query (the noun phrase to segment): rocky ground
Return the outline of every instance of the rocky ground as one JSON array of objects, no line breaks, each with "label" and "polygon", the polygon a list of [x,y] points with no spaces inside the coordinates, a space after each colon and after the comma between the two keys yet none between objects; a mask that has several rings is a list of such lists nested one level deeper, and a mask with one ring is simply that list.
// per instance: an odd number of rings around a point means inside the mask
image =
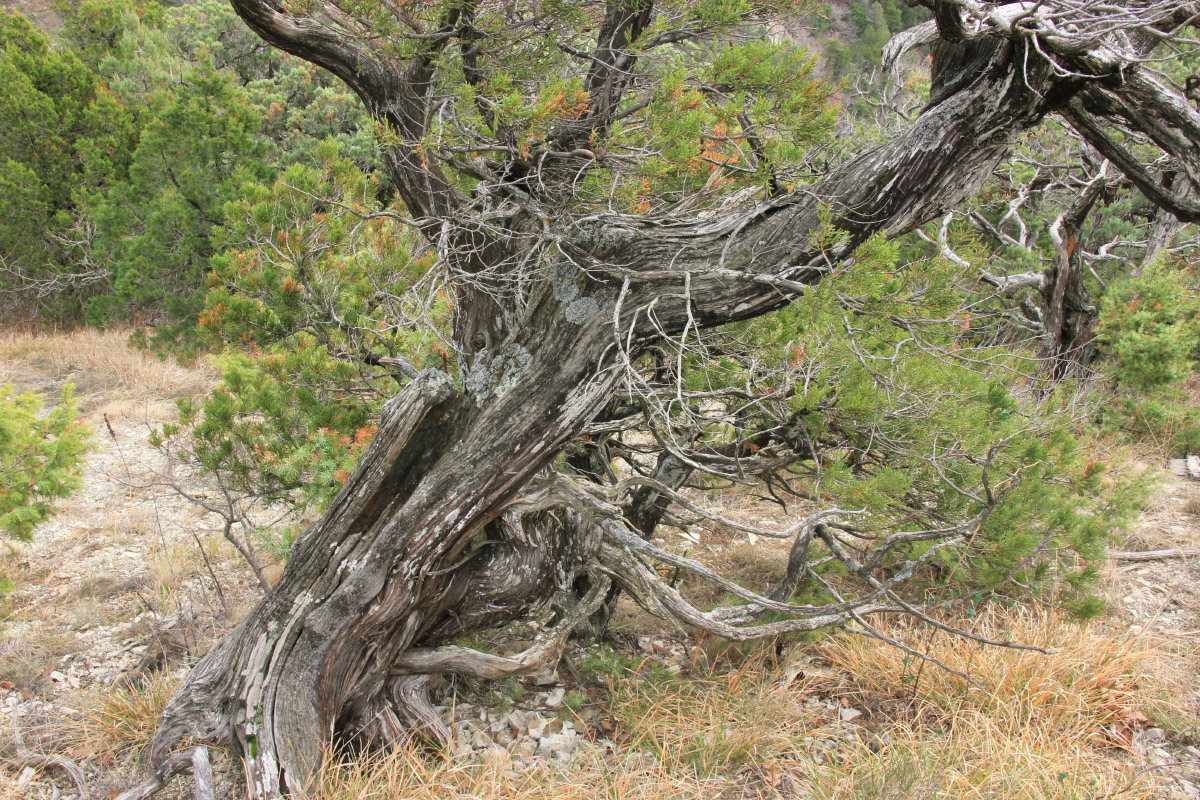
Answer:
[{"label": "rocky ground", "polygon": [[[1174,664],[1191,690],[1179,699],[1178,715],[1191,726],[1191,742],[1169,742],[1162,728],[1150,727],[1140,732],[1134,743],[1154,766],[1174,765],[1178,769],[1168,769],[1169,780],[1186,798],[1200,797],[1200,727],[1200,662],[1195,645],[1200,643],[1200,556],[1193,554],[1200,549],[1200,481],[1168,468],[1164,470],[1157,495],[1113,559],[1109,581],[1110,608],[1136,633],[1182,643]],[[1161,553],[1150,561],[1135,560],[1143,553]]]},{"label": "rocky ground", "polygon": [[[67,381],[75,382],[83,402],[81,412],[94,435],[82,486],[37,533],[32,544],[14,546],[0,567],[17,581],[17,590],[0,605],[0,730],[20,732],[0,744],[0,797],[67,798],[80,793],[60,768],[31,763],[29,753],[57,753],[79,765],[90,797],[112,797],[135,781],[137,759],[112,743],[124,735],[132,748],[153,724],[156,707],[139,708],[133,698],[167,694],[192,660],[249,610],[262,590],[222,533],[221,519],[183,498],[171,482],[201,496],[210,491],[201,476],[169,471],[161,454],[148,444],[148,430],[172,417],[174,398],[203,390],[213,382],[212,373],[162,364],[125,349],[123,341],[110,334],[108,339],[40,344],[27,337],[0,341],[0,383],[53,394]],[[633,675],[669,676],[694,670],[712,651],[679,632],[659,630],[651,621],[626,615],[621,643],[571,650],[559,671],[522,682],[487,687],[464,682],[440,686],[442,720],[454,732],[461,756],[503,761],[514,774],[580,758],[603,758],[629,746],[619,714],[606,703],[616,661],[636,665]],[[1187,689],[1175,696],[1172,724],[1135,723],[1126,750],[1152,776],[1156,796],[1200,800],[1200,658],[1200,558],[1167,555],[1147,561],[1116,559],[1111,565],[1107,588],[1115,614],[1104,624],[1156,639]],[[826,661],[816,654],[793,661],[784,682],[806,680],[811,688],[801,702],[812,763],[822,764],[844,746],[876,752],[889,743],[878,709],[848,690]],[[1200,549],[1200,482],[1166,473],[1158,496],[1121,552]],[[781,776],[757,777],[759,796],[807,796]],[[238,778],[230,764],[217,765],[222,792],[236,792]],[[183,784],[171,790],[178,796],[188,796]],[[504,639],[489,643],[503,651]],[[520,631],[510,631],[516,648]],[[280,567],[268,564],[269,578]]]}]

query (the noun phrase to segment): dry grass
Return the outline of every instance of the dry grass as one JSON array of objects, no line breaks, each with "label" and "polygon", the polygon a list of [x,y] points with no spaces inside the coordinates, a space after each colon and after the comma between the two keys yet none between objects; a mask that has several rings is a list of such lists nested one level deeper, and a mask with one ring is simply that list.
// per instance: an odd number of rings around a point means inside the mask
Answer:
[{"label": "dry grass", "polygon": [[199,363],[193,367],[185,367],[172,360],[159,358],[129,345],[130,331],[119,329],[105,331],[84,328],[67,332],[33,333],[8,330],[0,332],[0,382],[19,382],[25,369],[32,368],[58,379],[72,379],[80,396],[96,394],[119,394],[132,397],[173,398],[204,392],[216,378],[210,369]]},{"label": "dry grass", "polygon": [[43,630],[25,623],[15,623],[4,619],[8,624],[0,637],[0,680],[7,681],[22,689],[40,689],[47,681],[48,674],[56,668],[64,656],[78,651],[80,646],[78,637],[73,632],[58,630]]},{"label": "dry grass", "polygon": [[760,646],[727,672],[705,679],[694,676],[683,678],[649,675],[641,680],[623,680],[613,683],[611,704],[621,732],[620,743],[623,748],[649,751],[663,763],[683,765],[707,775],[719,774],[792,756],[801,749],[801,739],[815,724],[813,710],[804,708],[805,693],[781,684],[779,672],[767,668],[767,649]]},{"label": "dry grass", "polygon": [[1153,786],[1154,774],[1139,772],[1135,765],[1046,736],[1043,728],[1011,729],[1004,721],[976,712],[967,712],[957,718],[951,730],[941,734],[913,726],[895,725],[887,730],[887,744],[876,753],[866,748],[845,748],[835,760],[807,768],[804,783],[811,796],[820,800],[878,800],[882,798],[952,798],[966,800],[1083,800],[1087,798],[1144,798]]},{"label": "dry grass", "polygon": [[400,748],[387,757],[365,761],[351,759],[329,765],[322,773],[313,796],[321,800],[443,800],[450,798],[470,798],[474,800],[560,800],[708,800],[720,796],[724,783],[684,771],[672,770],[648,757],[605,758],[596,753],[578,755],[566,765],[542,765],[518,774],[513,769],[506,755],[498,755],[482,764],[465,764],[447,759],[422,757]]},{"label": "dry grass", "polygon": [[116,686],[89,693],[80,699],[78,704],[84,711],[84,723],[80,732],[83,744],[92,754],[105,754],[120,755],[143,750],[156,730],[163,712],[178,683],[178,678],[166,672],[161,672],[148,677],[143,684],[120,683]]},{"label": "dry grass", "polygon": [[812,721],[802,708],[803,695],[782,685],[777,674],[766,668],[763,649],[750,654],[736,669],[707,680],[670,679],[663,673],[648,673],[641,679],[616,679],[612,686],[612,710],[616,717],[618,745],[616,754],[585,747],[566,763],[542,763],[518,773],[506,753],[495,751],[481,763],[470,764],[398,749],[387,757],[365,761],[350,759],[332,762],[323,770],[315,796],[324,800],[371,798],[506,800],[649,800],[654,797],[670,800],[780,796],[769,788],[769,774],[783,780],[778,763],[794,764],[800,736]]},{"label": "dry grass", "polygon": [[847,636],[829,640],[822,651],[839,668],[854,676],[854,691],[879,698],[914,698],[924,710],[949,718],[971,710],[1006,722],[1013,731],[1033,727],[1054,731],[1057,737],[1068,737],[1078,747],[1087,743],[1126,746],[1131,728],[1145,721],[1144,713],[1162,694],[1166,664],[1165,654],[1148,639],[1075,622],[1051,611],[1029,608],[1005,609],[995,606],[972,620],[958,620],[987,638],[1018,641],[1050,652],[989,646],[901,623],[888,632],[971,677],[976,686],[970,685],[959,676],[914,659],[898,649],[875,640]]},{"label": "dry grass", "polygon": [[[1145,798],[1164,777],[1161,772],[1140,770],[1141,762],[1126,747],[1132,732],[1163,698],[1164,654],[1150,641],[1075,623],[1043,609],[997,610],[971,621],[975,631],[997,637],[1013,637],[1055,651],[1048,654],[976,645],[923,629],[895,626],[890,632],[917,644],[955,668],[969,673],[982,689],[933,666],[922,667],[894,648],[858,637],[838,636],[820,645],[815,665],[811,648],[797,648],[797,661],[772,666],[769,649],[755,649],[718,676],[684,679],[659,670],[640,669],[638,678],[615,679],[609,690],[619,752],[588,751],[569,762],[514,773],[507,756],[499,753],[482,764],[463,764],[401,750],[375,761],[340,761],[325,768],[317,796],[326,800],[358,798],[604,798],[797,797],[821,800],[875,800],[879,798],[953,798],[959,800]],[[849,726],[815,698],[836,697],[868,714]]]},{"label": "dry grass", "polygon": [[821,648],[835,668],[852,676],[844,689],[848,701],[874,710],[889,745],[874,754],[861,748],[847,750],[835,763],[811,771],[809,782],[814,796],[826,800],[887,797],[1036,798],[1144,797],[1159,776],[1139,770],[1139,760],[1128,751],[1134,732],[1165,700],[1169,691],[1165,653],[1147,639],[1076,623],[1050,611],[1027,609],[993,610],[970,622],[974,631],[992,638],[1015,639],[1052,651],[1045,653],[980,645],[938,633],[898,625],[889,632],[972,677],[977,686],[930,664],[923,666],[897,649],[873,640],[847,636],[835,638]]}]

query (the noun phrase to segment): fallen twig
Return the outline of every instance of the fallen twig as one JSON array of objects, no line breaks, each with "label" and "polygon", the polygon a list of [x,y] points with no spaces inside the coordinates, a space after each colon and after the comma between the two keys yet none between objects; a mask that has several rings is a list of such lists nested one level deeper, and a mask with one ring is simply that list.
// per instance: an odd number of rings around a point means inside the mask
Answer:
[{"label": "fallen twig", "polygon": [[1169,549],[1167,550],[1139,551],[1115,551],[1108,554],[1109,558],[1113,560],[1138,562],[1193,557],[1200,556],[1200,550],[1180,549]]},{"label": "fallen twig", "polygon": [[86,800],[90,797],[87,786],[86,779],[82,770],[75,762],[68,758],[62,756],[45,754],[31,750],[25,743],[21,734],[19,721],[20,705],[13,706],[12,725],[13,740],[17,756],[15,760],[3,759],[18,768],[26,766],[56,766],[67,772],[75,783],[81,800]]}]

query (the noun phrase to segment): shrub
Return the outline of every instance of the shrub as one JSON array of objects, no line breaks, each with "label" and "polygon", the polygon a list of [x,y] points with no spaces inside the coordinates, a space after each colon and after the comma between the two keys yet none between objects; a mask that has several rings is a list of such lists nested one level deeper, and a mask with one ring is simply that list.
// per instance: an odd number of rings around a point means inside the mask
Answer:
[{"label": "shrub", "polygon": [[1194,292],[1192,270],[1161,262],[1146,268],[1141,274],[1127,277],[1111,286],[1102,299],[1100,310],[1100,342],[1108,348],[1116,401],[1106,419],[1109,426],[1152,439],[1164,450],[1177,454],[1200,451],[1200,410],[1187,406],[1187,395],[1182,386],[1192,372],[1200,329],[1200,300]]},{"label": "shrub", "polygon": [[180,401],[180,421],[163,429],[157,443],[215,473],[225,486],[245,496],[323,507],[341,488],[375,430],[374,421],[384,401],[395,392],[405,373],[429,366],[447,367],[447,354],[433,334],[403,321],[412,313],[446,323],[449,303],[433,309],[406,308],[399,300],[407,286],[423,277],[433,260],[411,255],[411,241],[395,234],[388,212],[372,211],[378,183],[341,156],[334,140],[322,145],[322,170],[294,164],[273,185],[246,184],[238,201],[226,204],[227,228],[224,251],[212,259],[208,291],[199,320],[200,335],[207,346],[221,350],[222,385],[205,399]]},{"label": "shrub", "polygon": [[1111,348],[1114,378],[1119,387],[1138,393],[1150,393],[1165,388],[1178,386],[1191,374],[1200,328],[1200,300],[1193,291],[1191,272],[1160,264],[1147,268],[1139,275],[1127,277],[1114,285],[1106,292],[1101,304],[1101,340]]},{"label": "shrub", "polygon": [[[15,394],[9,387],[0,386],[0,531],[20,541],[30,541],[35,527],[53,515],[52,501],[68,496],[79,484],[78,463],[86,448],[86,434],[83,424],[75,419],[76,409],[70,386],[65,388],[58,405],[47,414],[42,414],[42,398],[36,393]],[[0,574],[0,593],[11,589],[11,581]]]}]

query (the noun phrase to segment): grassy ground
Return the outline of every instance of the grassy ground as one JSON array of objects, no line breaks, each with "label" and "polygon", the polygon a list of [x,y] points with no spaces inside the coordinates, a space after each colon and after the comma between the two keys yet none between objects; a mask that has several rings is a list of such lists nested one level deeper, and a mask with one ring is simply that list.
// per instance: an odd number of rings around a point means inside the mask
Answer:
[{"label": "grassy ground", "polygon": [[[622,608],[614,646],[571,653],[579,681],[562,673],[568,700],[555,712],[581,732],[586,743],[570,760],[535,759],[529,767],[496,748],[471,762],[410,748],[372,759],[331,759],[314,794],[328,800],[358,798],[817,798],[824,800],[891,798],[1195,798],[1200,750],[1200,602],[1193,604],[1200,568],[1194,559],[1109,566],[1106,586],[1112,614],[1093,623],[1079,624],[1044,605],[957,607],[953,622],[994,639],[1013,639],[1047,651],[995,648],[895,621],[887,632],[970,679],[878,642],[842,633],[756,646],[729,646],[671,631],[632,608]],[[0,554],[0,569],[15,578],[19,589],[0,606],[0,723],[9,731],[15,707],[28,748],[71,757],[86,771],[92,797],[113,796],[136,780],[138,754],[187,664],[241,617],[259,594],[236,554],[214,531],[215,522],[155,480],[159,465],[144,439],[150,426],[170,417],[172,399],[208,388],[212,371],[158,360],[125,346],[126,332],[53,335],[0,334],[0,382],[52,392],[68,379],[75,383],[96,438],[84,486],[36,536],[35,543]],[[1124,549],[1200,546],[1200,485],[1170,478]],[[68,797],[75,789],[63,771],[24,767],[11,738],[0,743],[0,799]],[[546,688],[512,682],[499,687],[455,683],[446,692],[482,707],[521,708]],[[776,555],[768,541],[725,550],[731,571],[755,572]],[[236,766],[215,753],[222,790],[240,797]],[[167,796],[190,796],[181,782]]]}]

